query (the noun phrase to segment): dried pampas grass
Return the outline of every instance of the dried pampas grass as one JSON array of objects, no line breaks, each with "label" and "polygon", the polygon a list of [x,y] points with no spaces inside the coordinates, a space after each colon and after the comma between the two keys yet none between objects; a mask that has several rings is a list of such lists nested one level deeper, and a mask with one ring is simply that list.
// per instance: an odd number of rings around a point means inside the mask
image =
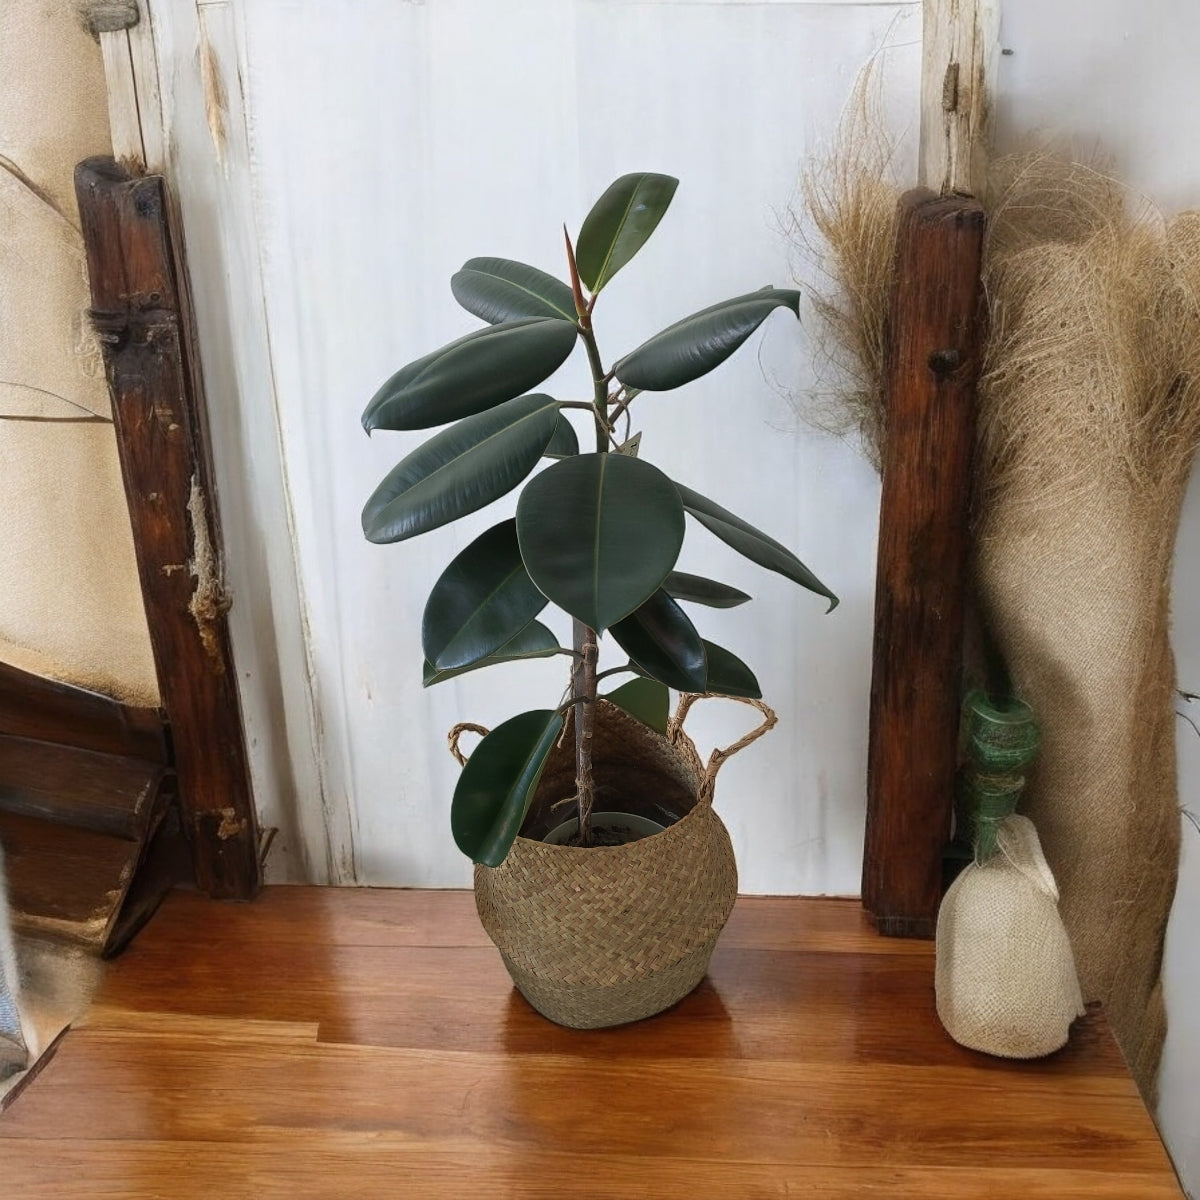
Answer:
[{"label": "dried pampas grass", "polygon": [[[818,240],[800,237],[804,259],[826,280],[826,286],[810,291],[811,301],[820,322],[821,390],[807,398],[805,419],[837,435],[858,433],[864,453],[878,471],[886,429],[883,393],[888,316],[900,190],[889,178],[895,150],[875,119],[879,104],[874,77],[864,72],[856,86],[832,152],[811,166],[802,180],[802,196]],[[797,233],[808,226],[799,218],[792,223]]]}]

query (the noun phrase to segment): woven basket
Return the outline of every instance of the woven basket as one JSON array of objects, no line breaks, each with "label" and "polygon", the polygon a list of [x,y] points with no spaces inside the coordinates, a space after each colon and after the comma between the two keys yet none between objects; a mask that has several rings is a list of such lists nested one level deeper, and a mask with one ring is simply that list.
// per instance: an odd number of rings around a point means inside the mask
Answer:
[{"label": "woven basket", "polygon": [[[715,777],[724,760],[774,726],[776,717],[759,701],[745,701],[763,712],[764,722],[744,739],[703,763],[681,725],[696,696],[683,696],[665,738],[602,699],[597,706],[593,746],[598,808],[653,814],[656,809],[683,815],[662,832],[622,846],[585,848],[551,845],[520,835],[500,868],[475,867],[475,895],[480,918],[518,989],[539,1012],[558,1024],[582,1029],[618,1025],[648,1017],[675,1004],[695,988],[704,975],[719,934],[733,908],[737,889],[736,865],[728,833],[711,806]],[[560,802],[574,795],[573,738],[567,734],[552,752],[522,832],[545,827],[572,815]]]}]

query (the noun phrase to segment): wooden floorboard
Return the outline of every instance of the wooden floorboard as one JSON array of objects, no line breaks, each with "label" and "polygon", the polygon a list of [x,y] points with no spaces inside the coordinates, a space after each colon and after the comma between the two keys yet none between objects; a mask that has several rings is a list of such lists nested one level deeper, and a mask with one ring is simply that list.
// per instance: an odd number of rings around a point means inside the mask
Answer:
[{"label": "wooden floorboard", "polygon": [[6,1195],[49,1198],[330,1197],[639,1197],[698,1200],[708,1197],[1179,1197],[1169,1162],[1098,1010],[1078,1023],[1067,1050],[1038,1064],[1004,1063],[959,1048],[944,1035],[933,1011],[931,945],[876,937],[854,901],[741,899],[703,985],[671,1013],[619,1030],[576,1032],[549,1025],[514,992],[464,893],[276,888],[251,905],[220,905],[177,892],[111,971],[93,1009],[0,1122],[0,1173]]}]

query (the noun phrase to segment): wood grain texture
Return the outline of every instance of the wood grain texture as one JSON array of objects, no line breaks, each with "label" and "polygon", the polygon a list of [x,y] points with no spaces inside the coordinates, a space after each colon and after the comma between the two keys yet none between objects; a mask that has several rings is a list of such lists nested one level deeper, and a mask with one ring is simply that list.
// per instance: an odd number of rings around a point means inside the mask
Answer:
[{"label": "wood grain texture", "polygon": [[109,697],[67,684],[27,673],[9,664],[0,663],[0,734],[57,743],[97,752],[166,764],[169,758],[163,715],[158,709],[123,704]]},{"label": "wood grain texture", "polygon": [[886,374],[887,432],[883,455],[868,758],[868,797],[862,888],[863,903],[883,934],[932,937],[941,893],[943,852],[950,835],[956,765],[967,564],[971,465],[975,423],[975,387],[979,366],[980,262],[985,218],[979,203],[962,196],[940,197],[925,189],[915,189],[901,199]]},{"label": "wood grain texture", "polygon": [[154,799],[168,770],[163,766],[53,743],[0,735],[0,809],[135,841],[145,836]]},{"label": "wood grain texture", "polygon": [[702,988],[666,1015],[620,1029],[579,1033],[549,1025],[513,991],[494,949],[482,939],[469,893],[274,888],[253,905],[215,908],[192,893],[174,893],[149,929],[112,968],[92,1011],[0,1122],[5,1181],[21,1197],[339,1197],[784,1197],[1179,1197],[1175,1176],[1098,1010],[1077,1024],[1068,1049],[1041,1063],[1004,1063],[961,1049],[944,1035],[933,1011],[931,945],[878,939],[855,901],[741,899]]},{"label": "wood grain texture", "polygon": [[1000,4],[995,0],[924,0],[919,164],[921,184],[936,191],[978,193],[986,177],[992,109],[991,96],[999,52]]},{"label": "wood grain texture", "polygon": [[228,604],[221,577],[220,542],[205,439],[202,400],[193,364],[185,288],[180,286],[168,227],[166,198],[161,176],[136,177],[110,159],[85,160],[76,170],[76,187],[87,254],[95,324],[104,348],[123,476],[161,696],[171,723],[181,799],[198,885],[212,897],[250,898],[260,885],[258,834],[226,616]]},{"label": "wood grain texture", "polygon": [[105,945],[121,901],[132,880],[142,847],[138,843],[96,832],[48,822],[33,817],[0,811],[0,841],[4,845],[13,923],[18,932],[34,936],[52,937],[88,946],[99,953]]}]

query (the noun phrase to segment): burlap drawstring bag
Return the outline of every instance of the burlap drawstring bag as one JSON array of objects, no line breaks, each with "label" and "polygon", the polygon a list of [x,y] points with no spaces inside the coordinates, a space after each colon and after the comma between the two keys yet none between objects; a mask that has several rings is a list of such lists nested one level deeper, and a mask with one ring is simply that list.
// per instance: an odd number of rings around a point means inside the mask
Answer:
[{"label": "burlap drawstring bag", "polygon": [[1033,825],[1025,816],[1011,815],[997,829],[998,853],[985,863],[969,865],[952,884],[942,902],[937,922],[935,986],[938,1016],[953,1039],[963,1046],[1005,1058],[1025,1059],[1046,1056],[1066,1044],[1071,1023],[1085,1011],[1068,936],[1058,910],[1058,891]]},{"label": "burlap drawstring bag", "polygon": [[[604,796],[629,797],[634,811],[657,808],[684,814],[664,831],[621,846],[583,848],[549,844],[519,835],[502,866],[475,868],[475,897],[480,918],[518,989],[539,1012],[558,1024],[578,1028],[614,1026],[645,1018],[672,1006],[693,990],[705,974],[718,936],[731,913],[737,894],[737,869],[728,833],[711,805],[716,776],[723,761],[774,727],[776,715],[758,700],[741,700],[763,713],[763,723],[726,750],[715,750],[705,765],[681,725],[697,696],[684,695],[664,737],[603,699],[597,705],[593,749],[598,808],[623,808]],[[548,826],[547,812],[575,794],[573,741],[568,730],[551,753],[522,831]]]}]

